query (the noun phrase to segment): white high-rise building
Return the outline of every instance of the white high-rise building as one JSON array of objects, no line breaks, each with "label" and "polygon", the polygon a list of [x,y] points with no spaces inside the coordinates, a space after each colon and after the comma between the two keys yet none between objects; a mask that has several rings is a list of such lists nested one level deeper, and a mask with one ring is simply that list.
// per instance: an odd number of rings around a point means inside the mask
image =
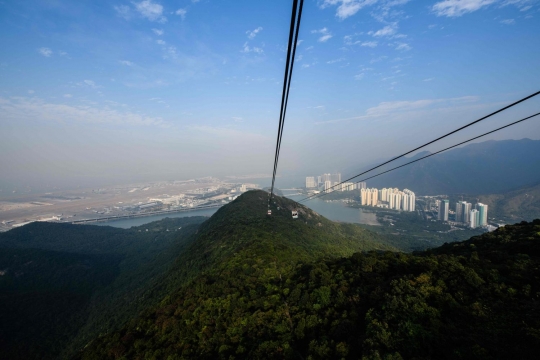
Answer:
[{"label": "white high-rise building", "polygon": [[449,200],[441,200],[439,204],[438,220],[447,221],[448,221],[449,207]]},{"label": "white high-rise building", "polygon": [[410,190],[406,189],[405,188],[403,192],[407,195],[408,195],[407,199],[408,203],[407,206],[407,210],[406,210],[404,206],[403,210],[409,211],[415,211],[415,193]]},{"label": "white high-rise building", "polygon": [[472,204],[465,201],[461,201],[457,203],[456,204],[456,222],[462,222],[460,223],[470,224],[470,213],[472,206]]},{"label": "white high-rise building", "polygon": [[376,206],[378,203],[378,190],[376,189],[371,189],[371,199],[372,206]]},{"label": "white high-rise building", "polygon": [[360,193],[361,205],[367,205],[367,190],[365,188],[361,188],[363,189],[360,189]]},{"label": "white high-rise building", "polygon": [[365,189],[367,188],[366,183],[367,182],[359,182],[358,184],[358,188],[361,189]]},{"label": "white high-rise building", "polygon": [[384,202],[388,201],[388,196],[387,198],[388,190],[385,188],[384,187],[381,191],[381,201],[385,201]]},{"label": "white high-rise building", "polygon": [[461,201],[456,203],[455,216],[455,221],[458,222],[462,222],[463,220],[463,215],[462,210],[463,212],[463,207],[462,205],[463,201]]},{"label": "white high-rise building", "polygon": [[488,205],[483,204],[481,203],[477,203],[475,207],[478,210],[479,214],[479,221],[478,226],[482,227],[488,225],[487,219]]},{"label": "white high-rise building", "polygon": [[469,225],[471,228],[475,228],[479,226],[479,224],[480,214],[478,210],[474,209],[470,211],[469,216]]},{"label": "white high-rise building", "polygon": [[315,181],[315,177],[311,176],[313,177],[306,177],[306,188],[313,188],[317,187],[317,185]]},{"label": "white high-rise building", "polygon": [[324,188],[325,192],[329,192],[333,191],[332,186],[332,182],[328,180],[329,181],[325,181],[324,186]]}]

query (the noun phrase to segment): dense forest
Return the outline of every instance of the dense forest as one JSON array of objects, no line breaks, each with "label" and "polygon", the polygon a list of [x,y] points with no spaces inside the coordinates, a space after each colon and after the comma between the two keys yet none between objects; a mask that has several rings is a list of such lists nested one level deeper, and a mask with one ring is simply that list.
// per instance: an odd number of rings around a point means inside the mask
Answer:
[{"label": "dense forest", "polygon": [[73,353],[97,337],[120,328],[144,309],[153,309],[164,299],[202,274],[210,273],[253,246],[257,246],[258,250],[287,261],[292,268],[299,261],[312,261],[319,258],[331,259],[340,256],[348,256],[358,251],[377,249],[384,250],[397,250],[385,243],[383,238],[356,225],[334,223],[305,208],[298,208],[304,220],[292,221],[291,210],[295,205],[292,201],[279,198],[279,204],[274,204],[274,215],[269,219],[266,213],[267,194],[263,192],[250,192],[218,211],[212,218],[203,223],[206,218],[167,219],[127,230],[96,226],[43,223],[34,223],[0,235],[0,270],[4,273],[0,278],[0,298],[4,306],[0,311],[0,359],[25,359],[70,358]]},{"label": "dense forest", "polygon": [[[76,357],[80,359],[193,359],[276,358],[324,359],[330,358],[401,359],[511,358],[536,359],[540,343],[540,221],[506,226],[494,232],[426,251],[410,254],[380,249],[349,254],[332,251],[333,244],[350,248],[353,243],[347,240],[347,229],[332,224],[301,207],[299,220],[288,219],[290,202],[279,198],[276,205],[287,212],[264,218],[264,194],[247,193],[228,209],[223,209],[201,227],[200,235],[191,248],[197,256],[189,266],[199,269],[199,274],[163,299],[159,306],[146,311],[122,329],[95,340]],[[312,224],[335,236],[332,242],[307,231]],[[303,230],[313,241],[305,244],[302,234]]]},{"label": "dense forest", "polygon": [[105,333],[122,325],[140,311],[159,302],[168,290],[162,286],[164,276],[173,265],[177,256],[194,238],[194,234],[206,217],[193,217],[177,219],[167,219],[127,230],[103,226],[78,225],[47,223],[34,223],[0,234],[0,359],[48,359],[65,358],[100,334]]},{"label": "dense forest", "polygon": [[[540,220],[503,227],[494,232],[420,252],[408,253],[398,250],[411,247],[411,238],[400,244],[399,236],[373,232],[357,225],[331,222],[310,209],[278,196],[272,204],[272,216],[266,215],[268,194],[261,191],[250,191],[220,209],[210,218],[167,219],[127,230],[84,225],[35,223],[0,235],[0,359],[216,359],[286,358],[311,359],[341,358],[387,359],[536,358],[540,341]],[[298,210],[299,219],[292,219],[291,210]]]}]

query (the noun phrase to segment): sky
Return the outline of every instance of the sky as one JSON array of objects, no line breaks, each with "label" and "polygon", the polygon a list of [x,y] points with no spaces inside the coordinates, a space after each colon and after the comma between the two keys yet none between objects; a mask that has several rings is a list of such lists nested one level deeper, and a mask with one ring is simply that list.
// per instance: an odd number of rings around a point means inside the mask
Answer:
[{"label": "sky", "polygon": [[[214,176],[265,174],[272,173],[292,1],[202,0],[69,1],[65,0],[15,1],[0,0],[0,127],[0,190],[36,188],[73,188],[80,186]],[[278,170],[281,179],[320,174],[373,163],[408,150],[540,89],[540,0],[305,0]],[[536,98],[427,149],[433,151],[539,111],[540,100]],[[486,139],[540,139],[540,120],[534,119]]]}]

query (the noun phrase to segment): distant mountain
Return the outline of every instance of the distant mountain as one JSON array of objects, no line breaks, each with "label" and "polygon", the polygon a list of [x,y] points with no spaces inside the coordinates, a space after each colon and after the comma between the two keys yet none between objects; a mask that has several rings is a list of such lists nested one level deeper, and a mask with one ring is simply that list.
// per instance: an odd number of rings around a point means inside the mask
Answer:
[{"label": "distant mountain", "polygon": [[[458,193],[473,194],[493,194],[505,192],[540,182],[540,140],[523,139],[519,140],[489,141],[472,144],[442,153],[367,181],[369,187],[375,187],[379,188],[388,187],[408,188],[421,195],[454,194]],[[422,153],[410,158],[402,158],[365,176],[378,173],[426,155]],[[370,168],[360,169],[349,169],[344,171],[343,179],[347,178]]]},{"label": "distant mountain", "polygon": [[[505,358],[536,359],[540,345],[540,287],[538,280],[540,273],[540,220],[509,226],[465,242],[449,244],[434,250],[412,254],[378,251],[350,254],[353,249],[384,248],[372,240],[373,234],[354,226],[335,224],[287,199],[277,198],[271,217],[266,215],[266,193],[253,190],[220,210],[200,228],[198,236],[188,251],[179,257],[178,268],[183,267],[192,279],[165,297],[158,307],[149,309],[121,330],[98,338],[82,350],[76,359],[143,359],[147,358],[210,359],[253,359],[268,358],[291,359],[437,359]],[[300,219],[291,220],[290,211],[297,208]]]},{"label": "distant mountain", "polygon": [[488,205],[488,216],[490,221],[498,223],[514,223],[520,221],[530,221],[540,218],[540,183],[531,186],[527,186],[514,190],[498,194],[466,195],[457,194],[450,196],[451,207],[454,208],[456,202],[463,200],[473,203],[478,201]]}]

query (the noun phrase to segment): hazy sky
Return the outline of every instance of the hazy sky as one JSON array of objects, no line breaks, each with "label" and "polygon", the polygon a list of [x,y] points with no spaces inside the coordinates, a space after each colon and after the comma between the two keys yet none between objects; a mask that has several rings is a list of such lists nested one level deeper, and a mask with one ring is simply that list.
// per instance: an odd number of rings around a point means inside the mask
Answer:
[{"label": "hazy sky", "polygon": [[[117,182],[264,173],[272,171],[291,5],[291,1],[238,0],[128,1],[73,0],[0,1],[0,188],[47,185],[70,186]],[[305,4],[278,172],[282,174],[315,174],[373,162],[406,150],[540,89],[540,0],[305,0]],[[539,98],[449,140],[446,144],[463,139],[540,110]],[[540,120],[533,120],[492,138],[540,138]]]}]

